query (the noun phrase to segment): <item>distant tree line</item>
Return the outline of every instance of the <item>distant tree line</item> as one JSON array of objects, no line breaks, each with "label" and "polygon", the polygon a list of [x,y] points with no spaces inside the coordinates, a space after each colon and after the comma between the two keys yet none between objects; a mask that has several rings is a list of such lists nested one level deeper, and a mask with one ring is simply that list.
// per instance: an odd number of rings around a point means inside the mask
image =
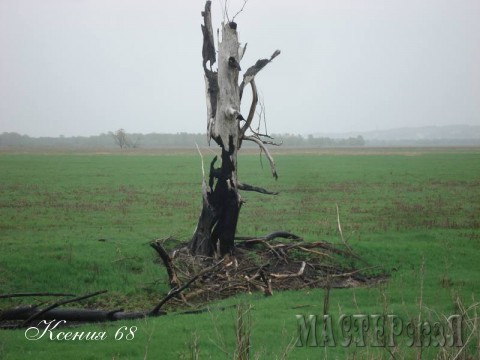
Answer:
[{"label": "distant tree line", "polygon": [[[41,148],[60,149],[64,148],[79,149],[87,149],[138,148],[148,149],[163,148],[186,148],[195,147],[195,143],[201,146],[207,146],[206,134],[196,133],[188,133],[184,132],[173,134],[163,134],[155,133],[147,134],[127,133],[123,128],[115,131],[94,136],[82,137],[67,137],[63,136],[57,137],[31,137],[12,132],[5,132],[0,135],[0,148]],[[356,147],[365,145],[365,140],[360,136],[341,139],[334,139],[326,137],[315,137],[312,135],[305,136],[290,134],[278,134],[272,136],[276,142],[281,143],[285,147],[344,147],[349,146]],[[244,147],[248,147],[246,143]]]},{"label": "distant tree line", "polygon": [[353,147],[364,146],[366,142],[365,141],[362,136],[343,138],[315,137],[311,135],[304,137],[300,135],[286,134],[282,134],[280,135],[272,135],[277,141],[281,140],[285,146],[294,147]]}]

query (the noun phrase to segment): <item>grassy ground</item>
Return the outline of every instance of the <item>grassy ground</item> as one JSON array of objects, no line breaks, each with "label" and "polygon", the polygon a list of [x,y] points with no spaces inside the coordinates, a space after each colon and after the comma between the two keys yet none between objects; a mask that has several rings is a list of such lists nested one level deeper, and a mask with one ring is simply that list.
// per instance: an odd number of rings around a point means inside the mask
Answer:
[{"label": "grassy ground", "polygon": [[[476,149],[382,149],[374,150],[283,152],[276,155],[279,181],[272,181],[266,160],[262,169],[257,154],[241,155],[239,173],[242,181],[280,192],[275,198],[246,192],[238,231],[239,235],[260,235],[276,230],[288,230],[311,240],[340,241],[337,226],[337,203],[345,237],[357,252],[392,275],[389,281],[376,287],[349,289],[332,289],[330,293],[330,313],[335,321],[335,337],[340,335],[336,321],[341,314],[395,314],[406,321],[420,318],[433,322],[472,306],[465,319],[475,319],[480,293],[479,271],[480,241],[480,151]],[[201,193],[201,170],[199,156],[194,150],[180,153],[52,154],[0,154],[0,293],[52,291],[80,294],[106,289],[109,293],[82,303],[88,306],[134,310],[150,308],[167,292],[166,275],[148,244],[150,240],[171,235],[184,241],[192,235],[200,211]],[[281,359],[286,351],[289,359],[348,358],[414,358],[453,358],[459,349],[453,348],[406,346],[407,336],[403,336],[396,347],[341,347],[288,347],[297,337],[297,315],[323,315],[324,289],[277,293],[268,299],[253,293],[215,303],[210,312],[194,315],[171,315],[155,319],[79,327],[75,331],[107,331],[108,339],[101,341],[52,341],[45,337],[37,341],[26,340],[24,331],[0,331],[0,359],[63,359],[73,355],[78,359],[160,359],[193,358],[189,349],[198,347],[201,359],[231,359],[235,350],[235,325],[238,316],[233,305],[243,302],[251,306],[251,358]],[[468,320],[464,330],[469,341],[462,354],[474,354],[479,340],[479,330],[470,331]],[[122,326],[137,327],[133,340],[115,340],[114,335]],[[12,301],[0,300],[0,309],[13,305]],[[205,150],[205,162],[212,156]]]}]

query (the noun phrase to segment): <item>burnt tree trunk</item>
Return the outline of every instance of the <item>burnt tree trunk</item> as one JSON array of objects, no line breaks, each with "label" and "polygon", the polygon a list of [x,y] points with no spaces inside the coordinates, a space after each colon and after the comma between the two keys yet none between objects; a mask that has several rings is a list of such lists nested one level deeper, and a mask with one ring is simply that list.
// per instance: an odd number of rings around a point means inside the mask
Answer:
[{"label": "burnt tree trunk", "polygon": [[[221,34],[222,38],[218,45],[218,63],[216,72],[212,68],[216,60],[216,54],[211,16],[211,1],[207,1],[203,12],[204,24],[202,25],[203,41],[202,57],[206,89],[207,115],[207,134],[209,145],[212,138],[221,149],[221,163],[220,167],[215,167],[217,156],[211,163],[208,184],[205,177],[203,183],[203,197],[202,210],[197,227],[190,243],[190,249],[193,254],[209,256],[217,255],[222,256],[234,253],[234,238],[237,226],[242,200],[239,192],[239,188],[270,194],[266,190],[240,183],[237,177],[237,153],[241,146],[243,140],[254,141],[265,152],[272,168],[272,173],[276,179],[275,165],[259,134],[246,135],[255,114],[255,110],[258,100],[254,77],[264,66],[280,53],[277,49],[270,59],[258,60],[256,64],[246,71],[242,82],[239,83],[240,62],[246,49],[246,45],[242,47],[239,42],[236,23],[232,21],[222,24]],[[248,116],[245,120],[240,112],[240,107],[243,90],[246,84],[251,84],[253,98]]]}]

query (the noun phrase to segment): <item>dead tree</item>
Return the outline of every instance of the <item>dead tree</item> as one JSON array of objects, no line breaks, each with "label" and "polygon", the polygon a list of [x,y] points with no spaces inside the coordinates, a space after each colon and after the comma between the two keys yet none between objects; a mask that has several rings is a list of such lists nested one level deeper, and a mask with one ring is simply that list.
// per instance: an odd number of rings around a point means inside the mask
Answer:
[{"label": "dead tree", "polygon": [[[209,143],[211,139],[221,147],[221,166],[215,167],[217,156],[212,161],[210,167],[209,180],[203,179],[203,206],[196,230],[190,243],[190,250],[193,254],[211,256],[215,254],[223,256],[234,252],[234,238],[242,202],[239,190],[254,191],[269,194],[265,189],[241,183],[238,179],[237,154],[244,140],[255,142],[266,155],[269,161],[273,176],[277,179],[277,174],[274,161],[265,145],[266,141],[257,133],[248,134],[255,113],[258,100],[255,77],[259,71],[281,53],[277,49],[269,59],[260,59],[244,73],[243,80],[239,83],[240,64],[246,49],[246,43],[243,47],[239,42],[236,23],[232,21],[222,23],[221,36],[218,45],[218,63],[216,71],[212,69],[216,59],[211,13],[211,1],[206,1],[205,8],[202,14],[204,21],[202,26],[203,40],[202,57],[206,89],[207,111],[207,135]],[[252,101],[249,112],[246,118],[239,112],[244,88],[250,84],[252,92]]]},{"label": "dead tree", "polygon": [[[0,329],[26,327],[41,320],[59,319],[72,321],[89,322],[124,320],[165,315],[164,306],[171,301],[181,305],[190,304],[194,301],[204,303],[216,298],[222,298],[242,292],[260,291],[269,296],[276,290],[299,289],[321,287],[347,287],[383,280],[385,275],[369,277],[360,273],[372,267],[353,252],[343,238],[338,216],[338,226],[345,249],[324,241],[306,242],[300,237],[284,231],[276,231],[262,237],[235,237],[242,200],[239,191],[252,191],[272,195],[276,194],[265,189],[243,183],[238,180],[237,154],[244,140],[255,142],[268,158],[274,179],[278,176],[273,159],[265,145],[271,142],[271,137],[251,128],[258,101],[255,75],[281,53],[277,49],[270,58],[259,60],[244,73],[242,80],[239,84],[240,65],[246,46],[240,46],[236,29],[237,25],[232,20],[222,25],[222,38],[218,46],[218,67],[215,72],[212,68],[216,61],[216,53],[211,18],[211,2],[207,1],[203,13],[203,67],[205,75],[207,107],[207,134],[209,141],[213,139],[221,147],[221,166],[215,167],[217,156],[211,161],[208,182],[204,175],[202,187],[203,205],[196,230],[188,246],[182,245],[170,254],[163,248],[162,241],[154,241],[151,245],[157,252],[166,267],[171,289],[152,310],[144,311],[126,312],[121,309],[106,310],[69,308],[60,308],[65,305],[103,294],[103,291],[72,298],[72,294],[60,294],[52,292],[0,294],[0,298],[53,296],[69,297],[48,306],[43,303],[0,310]],[[244,88],[249,85],[252,91],[252,101],[246,120],[239,111]],[[130,147],[131,143],[124,130],[120,128],[113,136],[119,147]],[[362,270],[342,265],[337,257],[364,262],[368,266]],[[224,256],[234,252],[237,239],[237,253],[235,259]],[[208,309],[183,312],[185,314],[197,313]],[[328,295],[323,310],[328,312]],[[278,238],[289,239],[282,243]],[[222,260],[212,256],[217,254]],[[255,251],[255,256],[248,255]]]}]

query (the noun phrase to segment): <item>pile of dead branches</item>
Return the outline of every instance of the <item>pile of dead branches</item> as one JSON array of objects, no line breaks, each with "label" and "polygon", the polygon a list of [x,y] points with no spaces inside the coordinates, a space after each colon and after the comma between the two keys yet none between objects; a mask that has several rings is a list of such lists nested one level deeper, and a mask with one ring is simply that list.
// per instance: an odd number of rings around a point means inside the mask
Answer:
[{"label": "pile of dead branches", "polygon": [[[178,305],[183,304],[190,305],[206,303],[210,301],[229,297],[239,293],[261,292],[267,296],[273,295],[275,291],[304,289],[309,288],[342,288],[360,286],[379,280],[379,276],[365,276],[364,271],[372,268],[345,244],[335,245],[326,241],[308,242],[293,234],[285,232],[275,232],[263,237],[244,237],[236,238],[235,253],[222,259],[198,256],[192,256],[187,246],[183,245],[167,252],[164,246],[172,239],[157,240],[150,244],[158,253],[168,273],[171,292],[184,288],[176,295],[172,304]],[[362,262],[364,266],[359,270],[353,266]],[[183,286],[189,282],[188,289]]]},{"label": "pile of dead branches", "polygon": [[[325,241],[307,242],[297,236],[287,232],[275,232],[263,237],[248,237],[236,238],[235,254],[220,258],[192,255],[187,244],[182,244],[167,253],[165,246],[171,238],[153,241],[151,245],[157,252],[167,271],[171,290],[159,302],[152,310],[125,313],[122,309],[104,310],[73,308],[64,308],[63,306],[103,294],[107,291],[101,291],[77,297],[71,294],[39,293],[0,294],[0,299],[16,297],[60,297],[64,299],[46,306],[44,302],[0,310],[0,328],[17,328],[26,327],[41,320],[61,319],[73,322],[93,322],[112,321],[166,315],[165,307],[175,310],[179,308],[192,307],[197,310],[188,310],[183,313],[196,313],[198,309],[214,300],[222,299],[241,293],[261,292],[267,296],[273,295],[275,291],[315,288],[342,288],[366,285],[382,280],[384,276],[375,275],[369,276],[365,275],[367,271],[373,268],[351,250],[347,243],[333,244]],[[354,266],[359,263],[363,263],[362,269]]]}]

